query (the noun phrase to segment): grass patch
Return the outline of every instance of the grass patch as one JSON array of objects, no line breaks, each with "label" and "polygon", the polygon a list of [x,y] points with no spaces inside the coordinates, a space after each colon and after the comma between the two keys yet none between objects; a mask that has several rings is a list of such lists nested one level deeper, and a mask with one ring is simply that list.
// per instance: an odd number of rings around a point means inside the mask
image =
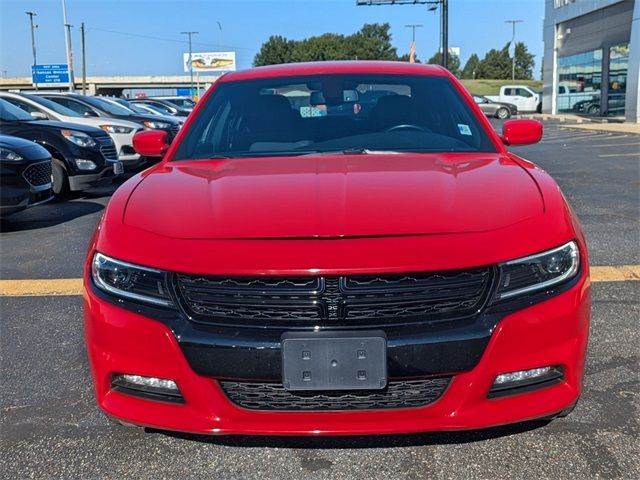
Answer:
[{"label": "grass patch", "polygon": [[479,95],[498,95],[501,86],[513,84],[514,85],[525,85],[530,87],[537,91],[542,91],[542,81],[538,80],[497,80],[487,79],[465,80],[467,79],[461,81],[462,83],[471,93]]}]

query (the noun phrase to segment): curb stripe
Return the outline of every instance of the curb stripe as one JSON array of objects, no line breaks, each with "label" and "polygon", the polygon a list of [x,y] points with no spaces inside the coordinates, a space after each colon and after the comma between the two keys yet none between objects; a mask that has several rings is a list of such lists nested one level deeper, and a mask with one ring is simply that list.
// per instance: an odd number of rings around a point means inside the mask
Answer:
[{"label": "curb stripe", "polygon": [[[66,279],[35,279],[13,280],[0,280],[0,297],[56,296],[77,296],[82,295],[83,287],[83,280],[80,278],[68,278]],[[640,265],[623,265],[619,266],[593,266],[590,268],[591,282],[611,282],[640,281]]]}]

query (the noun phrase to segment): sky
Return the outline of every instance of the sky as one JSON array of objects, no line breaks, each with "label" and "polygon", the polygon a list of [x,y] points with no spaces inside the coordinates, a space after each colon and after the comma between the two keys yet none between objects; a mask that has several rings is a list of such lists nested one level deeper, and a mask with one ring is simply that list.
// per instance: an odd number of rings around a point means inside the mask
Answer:
[{"label": "sky", "polygon": [[[391,24],[392,42],[400,54],[410,51],[411,31],[406,24],[423,24],[416,31],[417,56],[424,60],[432,56],[439,48],[439,13],[429,12],[425,5],[405,5],[356,7],[356,0],[66,0],[68,23],[73,24],[72,37],[76,73],[80,71],[80,23],[85,22],[86,35],[87,75],[165,75],[182,74],[182,53],[189,51],[183,31],[199,31],[193,38],[193,51],[236,51],[238,68],[250,68],[255,55],[264,41],[273,34],[296,40],[328,32],[350,34],[360,29],[364,23],[387,23]],[[534,76],[539,77],[543,46],[542,35],[544,0],[449,0],[449,46],[460,47],[462,66],[473,52],[481,57],[492,48],[502,48],[511,38],[511,25],[504,20],[516,19],[525,21],[517,25],[516,40],[524,42],[535,57]],[[26,11],[37,12],[36,44],[38,64],[66,63],[64,33],[61,0],[0,0],[0,76],[29,76],[32,59],[29,20]]]}]

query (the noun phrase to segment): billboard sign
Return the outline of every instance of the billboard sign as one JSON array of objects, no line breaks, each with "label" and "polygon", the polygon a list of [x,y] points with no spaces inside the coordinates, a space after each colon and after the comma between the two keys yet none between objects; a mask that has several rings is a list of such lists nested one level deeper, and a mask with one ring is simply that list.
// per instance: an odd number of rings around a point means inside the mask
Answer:
[{"label": "billboard sign", "polygon": [[69,72],[67,64],[42,64],[32,66],[32,82],[35,84],[69,84]]},{"label": "billboard sign", "polygon": [[[194,52],[192,55],[192,67],[194,72],[215,72],[236,71],[236,56],[235,52]],[[184,71],[189,73],[189,53],[183,53],[183,59]]]}]

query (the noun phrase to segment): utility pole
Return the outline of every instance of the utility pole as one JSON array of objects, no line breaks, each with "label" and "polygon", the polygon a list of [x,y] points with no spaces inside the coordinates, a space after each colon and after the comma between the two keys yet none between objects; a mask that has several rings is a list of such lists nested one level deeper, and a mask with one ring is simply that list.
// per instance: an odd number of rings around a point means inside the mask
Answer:
[{"label": "utility pole", "polygon": [[410,48],[410,53],[409,62],[414,64],[415,60],[415,54],[416,50],[415,43],[415,28],[419,28],[424,26],[420,24],[409,24],[404,26],[407,28],[411,28],[412,30],[412,40]]},{"label": "utility pole", "polygon": [[356,6],[369,6],[392,5],[407,5],[426,4],[428,11],[436,11],[439,5],[441,8],[441,37],[442,59],[441,63],[444,68],[448,68],[449,59],[448,44],[448,0],[356,0]]},{"label": "utility pole", "polygon": [[515,56],[516,51],[515,46],[516,24],[518,23],[522,23],[525,21],[521,20],[508,20],[504,22],[507,23],[511,23],[512,25],[512,37],[511,44],[513,48],[512,61],[512,80],[515,80],[515,70],[516,54]]},{"label": "utility pole", "polygon": [[448,0],[441,0],[441,12],[442,46],[442,66],[446,69],[448,69],[449,59],[448,36]]},{"label": "utility pole", "polygon": [[71,29],[72,25],[68,24],[67,20],[66,9],[66,4],[65,0],[61,0],[62,4],[63,17],[63,21],[65,29],[65,43],[66,47],[68,68],[69,76],[69,91],[74,91],[75,81],[74,77],[73,58],[72,48],[71,41]]},{"label": "utility pole", "polygon": [[85,43],[85,25],[83,21],[80,28],[81,34],[81,43],[82,65],[82,89],[83,95],[86,95],[86,66]]},{"label": "utility pole", "polygon": [[192,50],[192,36],[197,34],[200,32],[192,31],[179,32],[188,36],[189,54],[189,61],[190,83],[190,96],[193,97],[193,90],[194,86],[193,81],[193,73]]},{"label": "utility pole", "polygon": [[[34,12],[29,11],[25,13],[29,16],[30,23],[31,39],[32,46],[33,64],[34,69],[37,63],[36,56],[35,30],[38,26],[34,24],[33,17],[38,15]],[[36,90],[38,89],[38,85],[36,82],[35,85]]]}]

